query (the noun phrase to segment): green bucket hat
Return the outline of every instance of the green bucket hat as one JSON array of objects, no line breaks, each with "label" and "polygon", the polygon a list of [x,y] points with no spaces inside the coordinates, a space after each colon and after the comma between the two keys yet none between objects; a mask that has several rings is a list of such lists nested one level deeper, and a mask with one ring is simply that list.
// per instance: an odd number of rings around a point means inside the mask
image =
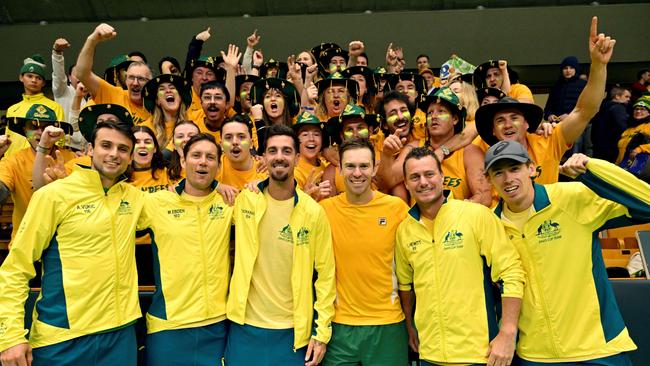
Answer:
[{"label": "green bucket hat", "polygon": [[73,132],[72,126],[68,123],[63,121],[58,121],[56,114],[52,109],[42,104],[34,104],[29,108],[24,117],[18,117],[8,118],[8,128],[12,131],[26,137],[25,128],[31,125],[33,130],[41,123],[45,123],[63,129],[66,134],[72,134]]},{"label": "green bucket hat", "polygon": [[377,88],[377,82],[375,79],[375,74],[372,69],[365,66],[353,66],[342,71],[341,73],[344,77],[349,79],[353,75],[361,75],[365,78],[366,84],[367,89],[370,94],[376,94]]},{"label": "green bucket hat", "polygon": [[300,107],[300,96],[292,83],[284,79],[276,78],[267,78],[263,79],[260,79],[253,84],[250,91],[252,105],[263,104],[263,97],[266,92],[271,89],[275,89],[280,90],[286,99],[285,107],[289,108],[289,112],[292,117],[298,114]]},{"label": "green bucket hat", "polygon": [[45,80],[45,70],[46,66],[45,61],[42,56],[43,55],[37,54],[33,54],[32,56],[27,58],[23,60],[23,65],[20,70],[20,75],[27,73],[33,73],[38,75]]},{"label": "green bucket hat", "polygon": [[457,134],[463,131],[465,125],[465,121],[467,113],[466,109],[462,105],[457,95],[447,87],[442,87],[433,94],[426,97],[420,104],[420,108],[426,113],[431,103],[440,103],[445,105],[450,109],[452,113],[458,116],[459,120],[454,126],[454,134]]},{"label": "green bucket hat", "polygon": [[297,134],[302,127],[307,126],[318,126],[322,133],[322,148],[328,147],[330,142],[329,135],[330,137],[328,126],[325,122],[320,121],[316,116],[306,111],[298,116],[296,123],[291,126],[295,133]]},{"label": "green bucket hat", "polygon": [[133,61],[129,60],[128,55],[124,54],[123,55],[119,55],[112,58],[104,73],[104,80],[105,80],[112,85],[117,85],[120,70],[127,69],[128,67]]},{"label": "green bucket hat", "polygon": [[[286,79],[288,72],[288,64],[285,62],[280,62],[275,60],[271,58],[260,67],[260,77],[265,78],[272,78]],[[277,76],[271,76],[267,75],[270,69],[275,67],[279,68],[278,69]]]},{"label": "green bucket hat", "polygon": [[78,120],[79,129],[85,139],[90,143],[92,143],[91,139],[92,133],[97,124],[97,119],[100,115],[107,114],[111,114],[117,117],[120,122],[124,124],[130,129],[133,127],[133,118],[127,109],[120,105],[116,104],[97,104],[95,105],[87,106],[80,112]]},{"label": "green bucket hat", "polygon": [[226,71],[218,66],[223,61],[223,57],[202,56],[197,59],[190,60],[186,68],[183,73],[183,77],[189,82],[191,83],[193,71],[199,67],[205,67],[211,69],[215,73],[216,81],[225,84],[226,75]]},{"label": "green bucket hat", "polygon": [[367,114],[363,107],[353,104],[348,104],[340,115],[335,117],[330,118],[327,122],[328,128],[332,137],[336,139],[336,142],[340,143],[339,139],[343,124],[346,120],[354,118],[362,118],[368,126],[373,129],[381,125],[381,116],[377,114]]},{"label": "green bucket hat", "polygon": [[151,113],[155,111],[158,88],[162,83],[170,83],[174,85],[180,96],[183,104],[188,107],[192,101],[191,89],[188,81],[180,76],[169,74],[162,74],[146,83],[141,92],[144,102],[145,108]]},{"label": "green bucket hat", "polygon": [[356,100],[358,95],[358,85],[356,81],[349,79],[345,77],[340,73],[336,72],[336,73],[329,75],[326,79],[322,79],[316,82],[319,98],[323,94],[325,90],[332,86],[343,86],[347,88],[349,92],[352,99]]}]

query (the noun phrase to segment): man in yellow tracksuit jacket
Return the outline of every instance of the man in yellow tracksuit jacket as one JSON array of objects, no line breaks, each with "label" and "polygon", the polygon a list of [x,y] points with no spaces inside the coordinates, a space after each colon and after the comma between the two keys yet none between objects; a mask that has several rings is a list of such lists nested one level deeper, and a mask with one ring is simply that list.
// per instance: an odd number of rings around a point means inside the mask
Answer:
[{"label": "man in yellow tracksuit jacket", "polygon": [[146,314],[147,324],[146,354],[148,365],[216,365],[223,357],[227,337],[226,314],[226,302],[230,272],[229,248],[231,223],[233,210],[216,190],[217,183],[214,179],[219,168],[220,150],[213,137],[207,134],[199,134],[192,137],[184,147],[184,164],[186,171],[186,179],[182,180],[173,192],[165,190],[147,195],[139,227],[148,227],[154,258],[154,275],[156,287],[151,304]]},{"label": "man in yellow tracksuit jacket", "polygon": [[[138,290],[135,260],[135,233],[137,221],[142,209],[142,192],[125,181],[124,173],[131,161],[135,141],[129,124],[118,122],[101,122],[87,140],[92,142],[92,168],[79,168],[66,178],[54,182],[35,192],[15,238],[14,244],[0,271],[0,359],[4,365],[26,365],[34,355],[32,365],[135,365],[137,354],[134,323],[141,315],[138,298]],[[35,274],[33,263],[38,260],[43,262],[42,289],[35,306],[28,345],[24,326],[24,307],[29,291],[28,282]]]},{"label": "man in yellow tracksuit jacket", "polygon": [[227,306],[227,317],[231,321],[225,358],[227,366],[317,365],[321,361],[332,332],[331,323],[334,313],[335,287],[335,271],[329,223],[322,208],[308,195],[296,188],[293,176],[299,143],[291,128],[280,125],[270,126],[266,137],[264,157],[268,166],[269,178],[258,185],[258,192],[244,190],[237,197],[234,210],[235,234],[235,260]]},{"label": "man in yellow tracksuit jacket", "polygon": [[[419,353],[422,365],[467,364],[509,365],[513,357],[519,311],[524,290],[525,275],[518,252],[506,236],[502,225],[487,207],[460,200],[447,200],[443,194],[443,176],[440,164],[432,150],[421,147],[410,151],[404,162],[405,185],[417,203],[397,229],[396,268],[403,308],[406,315],[410,347]],[[496,312],[493,282],[499,282],[503,304],[503,316],[499,328]],[[415,315],[415,329],[412,324],[413,294],[416,298]]]},{"label": "man in yellow tracksuit jacket", "polygon": [[621,316],[604,266],[598,234],[604,228],[629,225],[650,220],[650,186],[614,165],[598,159],[589,159],[583,155],[575,155],[561,168],[564,174],[578,177],[579,182],[538,185],[531,180],[535,173],[534,164],[521,144],[513,141],[502,141],[491,147],[486,155],[486,170],[492,183],[502,199],[495,209],[495,213],[504,223],[506,232],[519,251],[528,276],[519,323],[519,336],[517,351],[523,365],[540,365],[549,363],[603,365],[632,365],[625,352],[636,349]]}]

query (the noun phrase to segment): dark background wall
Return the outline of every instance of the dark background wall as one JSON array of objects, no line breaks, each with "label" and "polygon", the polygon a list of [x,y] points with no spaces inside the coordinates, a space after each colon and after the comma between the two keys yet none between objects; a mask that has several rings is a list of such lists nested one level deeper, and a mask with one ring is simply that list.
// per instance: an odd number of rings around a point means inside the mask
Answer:
[{"label": "dark background wall", "polygon": [[[204,54],[216,54],[231,42],[245,48],[245,39],[255,28],[262,36],[261,47],[266,58],[285,58],[324,41],[334,41],[345,47],[352,40],[363,40],[370,58],[371,66],[382,65],[387,44],[391,42],[404,48],[408,67],[414,67],[416,54],[423,53],[430,55],[432,67],[438,66],[454,53],[475,64],[491,59],[504,58],[519,71],[522,81],[534,87],[545,88],[557,79],[559,62],[565,55],[576,55],[582,63],[588,63],[587,39],[591,15],[599,16],[599,30],[618,39],[608,81],[631,83],[638,68],[650,66],[650,48],[648,44],[650,4],[624,4],[626,5],[571,6],[395,12],[376,12],[369,14],[333,14],[171,19],[143,21],[134,20],[110,22],[118,32],[117,39],[99,45],[96,56],[95,71],[99,74],[114,55],[138,49],[144,52],[153,66],[162,55],[173,55],[183,62],[188,42],[192,36],[208,26],[212,27],[212,37],[205,45]],[[18,71],[23,59],[34,52],[41,52],[49,60],[52,43],[59,37],[66,37],[73,46],[65,53],[68,62],[74,60],[87,35],[91,33],[97,23],[50,23],[46,25],[0,25],[0,36],[4,49],[0,64],[0,93],[3,105],[18,97],[10,90],[21,89],[16,83]]]}]

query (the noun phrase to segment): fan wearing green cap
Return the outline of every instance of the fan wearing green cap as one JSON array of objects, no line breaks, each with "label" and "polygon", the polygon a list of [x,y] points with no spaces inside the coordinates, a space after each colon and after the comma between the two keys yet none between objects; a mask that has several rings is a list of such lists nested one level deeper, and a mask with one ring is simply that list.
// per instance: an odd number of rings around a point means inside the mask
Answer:
[{"label": "fan wearing green cap", "polygon": [[[464,148],[450,153],[441,163],[443,178],[443,189],[451,192],[454,199],[460,199],[482,204],[489,207],[491,203],[490,187],[483,173],[483,164],[484,154],[480,148],[470,144]],[[434,151],[442,147],[449,139],[463,130],[466,116],[466,110],[462,105],[457,95],[447,87],[442,87],[434,94],[428,97],[420,104],[427,112],[427,136],[424,145]]]},{"label": "fan wearing green cap", "polygon": [[634,174],[646,182],[650,182],[650,95],[644,95],[638,99],[633,105],[633,111],[628,122],[628,127],[622,134],[618,142],[619,155],[617,162],[620,166]]},{"label": "fan wearing green cap", "polygon": [[123,89],[127,89],[126,82],[126,72],[129,66],[133,61],[129,59],[128,55],[122,54],[112,58],[109,63],[104,73],[104,78],[109,84],[120,87]]},{"label": "fan wearing green cap", "polygon": [[125,78],[126,90],[111,84],[92,72],[96,47],[99,43],[111,40],[117,36],[115,29],[110,25],[103,23],[96,27],[86,40],[79,54],[75,68],[75,75],[83,84],[91,95],[96,104],[119,104],[128,110],[133,117],[133,121],[138,124],[149,118],[150,114],[144,105],[142,90],[147,82],[152,79],[152,73],[148,65],[138,61],[131,61],[127,68]]},{"label": "fan wearing green cap", "polygon": [[[35,54],[24,60],[20,72],[19,79],[23,85],[24,91],[21,101],[9,107],[6,114],[7,118],[16,117],[25,117],[27,113],[33,105],[38,104],[44,105],[55,112],[57,121],[65,121],[64,110],[60,104],[46,97],[43,93],[43,89],[45,85],[45,70],[46,66],[43,57],[39,54]],[[7,130],[7,135],[12,144],[4,151],[4,155],[0,154],[0,157],[4,156],[8,157],[31,145],[22,135]]]},{"label": "fan wearing green cap", "polygon": [[190,84],[183,78],[179,76],[168,74],[163,74],[151,80],[144,86],[143,91],[144,105],[152,116],[141,124],[146,126],[155,132],[158,145],[169,151],[173,150],[172,136],[174,127],[179,120],[187,120],[187,109],[191,102]]},{"label": "fan wearing green cap", "polygon": [[298,118],[297,122],[292,126],[298,138],[300,144],[299,149],[298,162],[294,169],[294,176],[299,188],[309,194],[317,201],[328,197],[331,195],[334,182],[323,178],[324,170],[331,170],[335,169],[334,165],[327,165],[325,160],[320,155],[323,149],[329,145],[329,138],[327,129],[324,123],[319,120],[315,115],[305,111]]},{"label": "fan wearing green cap", "polygon": [[591,61],[588,83],[579,96],[576,106],[568,116],[554,128],[552,134],[547,137],[535,133],[542,120],[543,114],[543,109],[535,104],[520,102],[510,97],[502,98],[498,103],[481,106],[477,111],[475,124],[482,141],[477,144],[485,151],[490,146],[501,140],[517,141],[526,148],[530,156],[536,165],[536,182],[542,184],[558,182],[559,167],[561,158],[564,154],[580,136],[593,117],[598,112],[605,90],[605,85],[607,77],[607,66],[613,53],[613,49],[616,41],[608,37],[601,39],[597,32],[597,18],[593,17],[589,34],[589,50]]},{"label": "fan wearing green cap", "polygon": [[[60,154],[60,158],[67,161],[74,158],[75,154],[69,150],[65,149],[60,150],[53,142],[73,132],[70,124],[58,120],[54,111],[46,106],[39,104],[33,104],[24,117],[14,117],[8,119],[8,129],[16,134],[24,137],[30,146],[0,161],[0,203],[4,203],[10,194],[14,203],[12,218],[13,228],[11,238],[15,236],[33,193],[32,184],[32,174],[37,154],[44,154],[54,157],[55,153]],[[0,151],[7,148],[7,136],[0,136]],[[49,134],[55,137],[49,145],[43,145],[44,134]]]},{"label": "fan wearing green cap", "polygon": [[[69,176],[52,183],[35,192],[15,237],[12,249],[0,268],[0,317],[4,331],[0,343],[2,364],[23,365],[38,365],[96,365],[100,364],[123,365],[136,365],[137,355],[135,323],[143,314],[139,306],[137,275],[135,260],[135,233],[143,202],[141,191],[127,183],[124,175],[132,159],[134,139],[130,124],[102,122],[86,138],[91,144],[92,167],[80,167]],[[29,337],[24,325],[25,303],[29,290],[28,282],[35,272],[34,263],[40,260],[43,268],[41,292],[36,303]],[[81,130],[86,131],[85,123],[80,123]]]}]

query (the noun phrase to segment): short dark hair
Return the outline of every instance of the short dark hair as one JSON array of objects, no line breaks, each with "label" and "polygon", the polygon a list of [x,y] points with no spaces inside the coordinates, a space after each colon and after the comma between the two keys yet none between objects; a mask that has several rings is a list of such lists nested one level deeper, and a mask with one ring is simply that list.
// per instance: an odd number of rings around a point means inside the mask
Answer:
[{"label": "short dark hair", "polygon": [[419,58],[424,57],[428,60],[427,61],[429,60],[429,56],[424,54],[419,54],[416,58],[416,62]]},{"label": "short dark hair", "polygon": [[647,72],[650,72],[650,69],[643,69],[637,72],[637,77],[636,75],[637,82],[640,78],[641,80],[642,75]]},{"label": "short dark hair", "polygon": [[392,90],[387,93],[385,93],[380,105],[379,111],[378,111],[380,115],[385,116],[385,105],[394,100],[398,100],[406,104],[411,115],[414,116],[415,110],[415,106],[410,103],[408,96],[396,90]]},{"label": "short dark hair", "polygon": [[266,135],[264,141],[264,152],[268,145],[268,141],[271,137],[276,136],[288,136],[292,138],[294,143],[294,148],[297,154],[299,151],[299,141],[297,137],[292,128],[284,125],[272,125],[266,128]]},{"label": "short dark hair", "polygon": [[221,148],[216,142],[215,138],[211,135],[206,133],[199,133],[199,134],[192,136],[188,141],[184,147],[183,152],[186,160],[190,149],[192,145],[197,143],[201,141],[208,141],[215,145],[217,150],[217,161],[221,162],[220,161],[221,155]]},{"label": "short dark hair", "polygon": [[163,57],[159,60],[158,65],[159,72],[162,74],[162,65],[165,61],[169,61],[171,63],[180,71],[181,71],[181,67],[179,61],[175,58],[170,56],[167,56]]},{"label": "short dark hair", "polygon": [[131,154],[134,150],[135,146],[135,137],[131,129],[131,126],[124,123],[119,122],[107,121],[103,121],[98,123],[92,132],[90,138],[91,147],[95,148],[95,142],[97,135],[98,131],[104,128],[111,129],[116,131],[120,133],[126,137],[132,142]]},{"label": "short dark hair", "polygon": [[367,54],[365,53],[367,52],[363,52],[358,56],[361,57],[365,57],[366,60],[369,65],[369,58]]},{"label": "short dark hair", "polygon": [[249,115],[241,114],[237,114],[236,116],[230,117],[225,118],[220,127],[219,130],[223,139],[223,128],[226,124],[231,123],[240,123],[246,125],[249,134],[252,138],[252,126]]},{"label": "short dark hair", "polygon": [[138,51],[136,50],[129,53],[128,56],[129,58],[133,56],[138,56],[142,58],[145,64],[148,63],[146,56],[140,51]]},{"label": "short dark hair", "polygon": [[210,82],[203,83],[200,88],[199,97],[202,97],[204,91],[211,89],[219,89],[223,92],[226,97],[226,101],[230,101],[230,94],[227,88],[224,84],[217,81],[208,81]]},{"label": "short dark hair", "polygon": [[406,156],[403,163],[403,175],[406,180],[406,165],[407,161],[412,159],[419,160],[424,158],[430,156],[434,159],[439,173],[442,174],[441,164],[438,158],[433,151],[426,147],[416,147],[409,152]]},{"label": "short dark hair", "polygon": [[610,91],[609,94],[610,99],[614,99],[616,97],[623,95],[625,91],[630,91],[630,89],[625,87],[620,86],[620,85],[617,84],[613,86]]},{"label": "short dark hair", "polygon": [[342,143],[339,148],[339,156],[341,163],[343,160],[343,156],[345,152],[349,150],[362,149],[368,149],[371,153],[371,158],[373,166],[375,165],[375,152],[374,148],[369,141],[361,139],[350,139],[352,140],[347,140]]}]

